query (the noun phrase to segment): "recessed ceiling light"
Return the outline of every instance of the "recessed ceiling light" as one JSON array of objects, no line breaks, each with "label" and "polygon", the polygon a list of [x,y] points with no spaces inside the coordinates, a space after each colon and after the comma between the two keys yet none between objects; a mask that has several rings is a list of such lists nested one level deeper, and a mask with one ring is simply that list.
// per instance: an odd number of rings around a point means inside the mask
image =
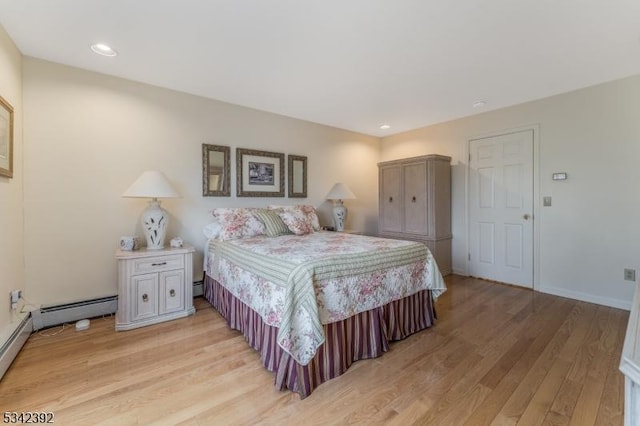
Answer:
[{"label": "recessed ceiling light", "polygon": [[477,100],[479,101],[475,101],[472,105],[473,108],[480,108],[486,106],[487,102],[482,100]]},{"label": "recessed ceiling light", "polygon": [[117,52],[107,45],[102,43],[97,43],[90,46],[91,50],[95,53],[101,55],[111,57],[117,56]]},{"label": "recessed ceiling light", "polygon": [[390,128],[391,126],[387,124],[384,124],[380,126],[380,129],[385,130]]}]

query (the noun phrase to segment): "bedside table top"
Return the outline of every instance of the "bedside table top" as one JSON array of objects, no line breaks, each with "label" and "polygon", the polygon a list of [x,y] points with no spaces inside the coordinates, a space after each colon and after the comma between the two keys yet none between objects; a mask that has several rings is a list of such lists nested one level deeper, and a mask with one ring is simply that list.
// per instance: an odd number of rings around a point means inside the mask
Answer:
[{"label": "bedside table top", "polygon": [[345,229],[342,231],[337,231],[337,232],[349,234],[355,234],[359,235],[362,234],[362,231],[360,231],[353,229]]},{"label": "bedside table top", "polygon": [[117,249],[115,255],[117,259],[139,258],[168,255],[175,254],[180,254],[191,253],[195,252],[195,248],[189,244],[185,244],[179,248],[165,247],[161,249],[150,250],[145,247],[137,250],[131,251],[125,251]]}]

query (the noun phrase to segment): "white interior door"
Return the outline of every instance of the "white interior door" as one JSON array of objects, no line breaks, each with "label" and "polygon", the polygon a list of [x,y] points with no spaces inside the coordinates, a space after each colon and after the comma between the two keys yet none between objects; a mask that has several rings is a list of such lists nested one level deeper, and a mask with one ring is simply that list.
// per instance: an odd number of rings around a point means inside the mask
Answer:
[{"label": "white interior door", "polygon": [[478,139],[470,140],[469,179],[469,222],[470,226],[469,239],[469,273],[473,276],[531,288],[533,283],[533,129],[524,131]]}]

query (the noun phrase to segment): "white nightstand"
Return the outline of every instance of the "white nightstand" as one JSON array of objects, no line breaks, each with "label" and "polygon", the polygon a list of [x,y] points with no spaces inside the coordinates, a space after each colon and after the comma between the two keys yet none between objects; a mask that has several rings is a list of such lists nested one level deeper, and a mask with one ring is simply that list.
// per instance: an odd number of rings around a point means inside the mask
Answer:
[{"label": "white nightstand", "polygon": [[193,270],[192,257],[195,250],[192,246],[186,245],[180,248],[168,248],[157,250],[150,250],[144,249],[133,251],[116,250],[116,258],[118,262],[118,311],[116,317],[116,330],[127,330],[191,315],[195,312],[193,305]]}]

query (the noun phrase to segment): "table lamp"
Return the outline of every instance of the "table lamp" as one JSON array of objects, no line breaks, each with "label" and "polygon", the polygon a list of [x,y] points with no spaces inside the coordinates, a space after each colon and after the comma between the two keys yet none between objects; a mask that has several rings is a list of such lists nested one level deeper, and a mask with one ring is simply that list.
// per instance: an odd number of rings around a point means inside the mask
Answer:
[{"label": "table lamp", "polygon": [[171,185],[169,181],[163,173],[158,171],[145,171],[122,195],[122,197],[145,198],[151,198],[148,208],[142,213],[141,220],[143,229],[147,242],[147,249],[153,250],[162,249],[164,246],[164,242],[169,221],[169,213],[160,206],[159,198],[180,198],[179,194]]},{"label": "table lamp", "polygon": [[343,183],[337,182],[331,189],[327,195],[326,198],[334,202],[333,212],[335,229],[338,233],[344,231],[344,226],[347,216],[347,209],[343,204],[342,200],[347,199],[354,199],[356,198],[352,191]]}]

